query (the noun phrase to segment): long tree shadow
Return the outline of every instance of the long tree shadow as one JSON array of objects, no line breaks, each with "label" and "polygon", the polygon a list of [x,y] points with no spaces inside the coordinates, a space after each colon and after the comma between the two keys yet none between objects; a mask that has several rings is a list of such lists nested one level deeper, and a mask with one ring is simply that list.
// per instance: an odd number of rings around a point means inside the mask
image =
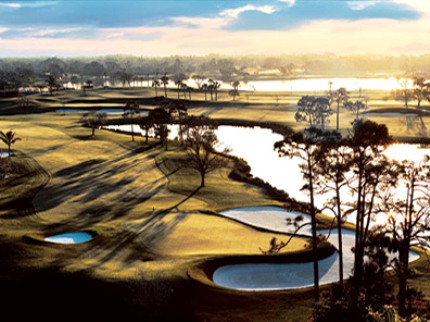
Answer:
[{"label": "long tree shadow", "polygon": [[407,129],[407,133],[420,137],[428,137],[428,130],[426,125],[421,115],[417,115],[419,116],[406,116],[405,119],[406,127]]},{"label": "long tree shadow", "polygon": [[156,245],[169,236],[182,221],[188,217],[186,213],[176,211],[179,206],[194,196],[201,188],[199,187],[183,199],[174,205],[168,208],[155,211],[146,218],[138,222],[128,223],[124,224],[123,231],[110,240],[104,239],[86,250],[86,256],[92,258],[97,258],[96,263],[90,267],[94,268],[122,256],[121,263],[125,268],[128,264],[137,261],[146,261],[155,259],[157,256]]},{"label": "long tree shadow", "polygon": [[[123,189],[135,181],[140,179],[142,174],[139,167],[142,163],[150,161],[151,155],[140,158],[131,158],[124,154],[113,160],[96,159],[85,161],[61,170],[53,174],[53,177],[62,177],[61,183],[52,184],[45,188],[38,197],[37,209],[42,210],[49,210],[73,198],[78,202],[84,203],[96,200],[119,189]],[[144,194],[146,199],[152,195],[151,191],[154,189],[154,185],[159,185],[163,178],[154,178],[151,183],[139,189]],[[146,170],[150,171],[156,166],[151,164],[146,164]]]},{"label": "long tree shadow", "polygon": [[[32,201],[35,195],[49,183],[50,177],[49,173],[42,168],[37,161],[24,155],[22,158],[24,165],[24,173],[17,175],[16,173],[10,181],[3,187],[6,191],[6,192],[0,195],[0,206],[3,211],[7,211],[7,214],[2,215],[2,219],[15,219],[35,215],[35,212]],[[11,197],[12,192],[14,192],[13,196]]]}]

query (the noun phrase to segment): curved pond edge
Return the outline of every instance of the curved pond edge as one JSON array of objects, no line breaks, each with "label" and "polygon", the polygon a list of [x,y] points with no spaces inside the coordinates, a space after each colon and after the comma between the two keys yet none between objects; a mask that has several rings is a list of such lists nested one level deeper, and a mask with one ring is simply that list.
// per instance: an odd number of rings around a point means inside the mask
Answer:
[{"label": "curved pond edge", "polygon": [[[23,236],[23,240],[27,242],[32,244],[47,245],[65,247],[72,246],[85,245],[94,240],[99,234],[92,230],[74,230],[76,231],[58,232],[39,234],[28,234]],[[70,234],[73,233],[85,233],[90,235],[91,239],[82,242],[72,243],[60,243],[53,241],[46,240],[46,238],[52,237],[65,234]]]},{"label": "curved pond edge", "polygon": [[[301,263],[307,263],[312,261],[313,257],[312,248],[307,248],[306,250],[276,255],[248,255],[226,256],[207,259],[202,261],[191,268],[187,272],[188,277],[192,280],[204,285],[227,290],[241,292],[242,290],[225,287],[215,283],[213,280],[213,276],[216,270],[226,265],[247,264],[278,264]],[[332,256],[337,250],[330,242],[323,242],[319,247],[318,256],[318,261]]]}]

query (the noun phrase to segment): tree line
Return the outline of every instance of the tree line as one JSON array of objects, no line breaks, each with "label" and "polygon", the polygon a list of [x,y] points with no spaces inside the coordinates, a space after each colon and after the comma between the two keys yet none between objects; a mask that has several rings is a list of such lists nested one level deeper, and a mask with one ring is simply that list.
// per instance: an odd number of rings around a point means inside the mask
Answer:
[{"label": "tree line", "polygon": [[[159,144],[167,151],[168,150],[169,136],[170,131],[169,126],[173,125],[177,125],[177,139],[179,143],[179,147],[187,151],[188,158],[184,165],[195,170],[199,173],[201,179],[199,188],[205,187],[205,179],[207,174],[225,166],[227,162],[222,155],[227,153],[229,149],[225,149],[220,152],[216,152],[219,142],[215,132],[218,126],[217,122],[203,115],[197,116],[188,114],[188,110],[184,101],[176,100],[164,100],[146,116],[141,115],[139,103],[134,100],[130,100],[124,105],[123,121],[131,126],[131,140],[135,142],[135,136],[138,132],[135,126],[137,126],[145,139],[145,143],[149,144],[149,138],[152,137],[159,140]],[[91,111],[82,115],[81,122],[84,126],[91,128],[93,137],[95,134],[95,130],[102,127],[107,124],[107,117],[106,113],[95,111]]]},{"label": "tree line", "polygon": [[[426,156],[421,162],[389,160],[383,150],[393,142],[386,126],[370,121],[357,120],[347,136],[343,137],[336,131],[327,131],[313,126],[301,132],[289,135],[274,145],[281,157],[298,157],[301,161],[301,170],[304,182],[303,189],[309,193],[310,212],[312,231],[312,250],[314,254],[314,296],[317,303],[315,314],[316,321],[363,321],[367,319],[370,310],[384,310],[384,305],[392,304],[393,300],[387,297],[388,288],[384,273],[388,267],[393,267],[397,275],[397,304],[399,315],[410,318],[417,311],[416,302],[419,292],[414,292],[408,287],[409,267],[409,253],[412,245],[418,244],[428,247],[428,238],[424,234],[430,227],[430,160]],[[317,213],[322,210],[315,206],[314,196],[321,193],[329,195],[323,207],[332,213],[337,226],[339,249],[339,284],[331,294],[320,303],[317,250],[320,239],[317,233]],[[354,219],[355,228],[354,263],[350,278],[345,284],[343,266],[342,225],[348,217]],[[376,215],[385,216],[386,224],[373,228],[371,224]],[[326,305],[331,301],[337,301],[336,306]],[[275,242],[271,249],[284,244]]]}]

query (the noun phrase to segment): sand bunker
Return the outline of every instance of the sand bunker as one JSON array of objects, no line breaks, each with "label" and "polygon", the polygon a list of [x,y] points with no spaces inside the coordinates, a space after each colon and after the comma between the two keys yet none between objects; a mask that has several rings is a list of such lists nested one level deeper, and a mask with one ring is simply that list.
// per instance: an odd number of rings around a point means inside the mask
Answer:
[{"label": "sand bunker", "polygon": [[65,244],[76,244],[86,242],[92,239],[93,237],[90,233],[84,232],[69,232],[71,233],[67,233],[56,235],[50,236],[45,238],[44,240],[52,243]]},{"label": "sand bunker", "polygon": [[[313,285],[313,262],[307,263],[299,263],[277,264],[268,263],[254,264],[242,264],[226,265],[219,268],[213,273],[213,281],[219,285],[228,288],[251,291],[288,289],[308,287]],[[274,232],[291,232],[293,228],[286,225],[287,218],[293,219],[298,215],[305,217],[302,223],[310,221],[310,216],[296,212],[291,212],[281,208],[273,207],[251,207],[247,208],[233,209],[220,213],[226,217],[231,218],[252,226],[268,229]],[[320,284],[327,284],[339,281],[339,255],[336,253],[331,256],[319,261],[319,274]],[[354,231],[343,229],[342,234],[343,248],[344,278],[348,278],[353,267],[354,255],[351,250],[354,245]],[[338,235],[336,230],[333,230],[328,239],[335,247],[338,247]],[[419,255],[414,252],[410,252],[410,262],[418,259]],[[310,235],[310,229],[304,229],[300,234]],[[328,230],[319,230],[318,234],[328,235]]]}]

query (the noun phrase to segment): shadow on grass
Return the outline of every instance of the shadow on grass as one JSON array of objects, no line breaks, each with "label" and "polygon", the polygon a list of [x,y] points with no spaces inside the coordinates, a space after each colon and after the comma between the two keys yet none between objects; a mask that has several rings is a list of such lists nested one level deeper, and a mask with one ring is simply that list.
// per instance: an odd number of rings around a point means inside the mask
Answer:
[{"label": "shadow on grass", "polygon": [[20,156],[20,166],[23,172],[19,174],[15,174],[3,187],[3,192],[0,196],[0,209],[9,213],[2,215],[1,219],[14,219],[27,217],[36,214],[32,202],[32,200],[37,193],[50,181],[50,175],[35,160],[24,155]]},{"label": "shadow on grass", "polygon": [[422,116],[406,116],[405,119],[406,126],[407,132],[408,134],[419,137],[428,137],[428,130],[423,120]]}]

